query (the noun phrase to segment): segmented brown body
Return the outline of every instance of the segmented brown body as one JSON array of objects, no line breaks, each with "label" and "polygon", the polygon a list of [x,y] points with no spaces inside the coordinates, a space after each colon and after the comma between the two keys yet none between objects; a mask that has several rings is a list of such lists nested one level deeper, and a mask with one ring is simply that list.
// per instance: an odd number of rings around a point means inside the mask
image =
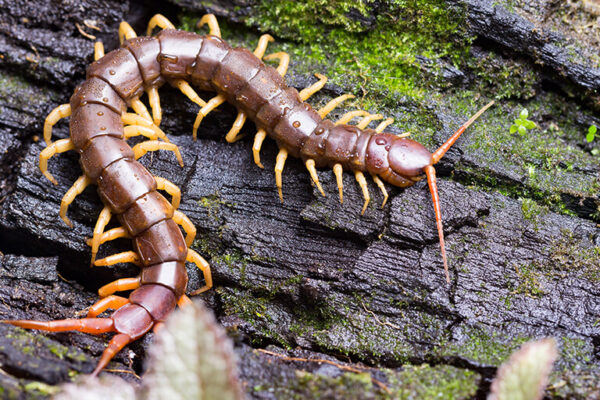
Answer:
[{"label": "segmented brown body", "polygon": [[[329,120],[324,120],[306,103],[301,100],[296,89],[288,87],[276,69],[265,64],[247,49],[231,47],[217,36],[201,36],[188,32],[169,29],[161,31],[156,37],[139,37],[125,41],[122,47],[107,54],[87,69],[87,80],[77,87],[70,101],[72,113],[70,125],[71,139],[80,155],[81,167],[86,175],[97,182],[99,194],[103,202],[118,218],[133,239],[134,247],[143,265],[141,286],[130,295],[130,303],[112,314],[115,330],[135,340],[147,332],[156,322],[161,321],[174,309],[177,300],[185,291],[187,280],[185,265],[187,247],[179,228],[172,220],[173,209],[168,201],[156,191],[156,180],[134,157],[132,150],[125,141],[121,116],[132,99],[137,99],[147,87],[160,85],[171,79],[184,79],[201,88],[214,90],[225,95],[229,102],[245,113],[293,156],[316,160],[317,166],[331,166],[340,162],[346,169],[365,171],[384,176],[389,169],[388,153],[391,146],[412,144],[410,139],[401,139],[348,125],[337,126]],[[395,183],[400,186],[411,185],[412,180],[396,176]],[[430,163],[431,153],[425,152],[426,163]]]}]

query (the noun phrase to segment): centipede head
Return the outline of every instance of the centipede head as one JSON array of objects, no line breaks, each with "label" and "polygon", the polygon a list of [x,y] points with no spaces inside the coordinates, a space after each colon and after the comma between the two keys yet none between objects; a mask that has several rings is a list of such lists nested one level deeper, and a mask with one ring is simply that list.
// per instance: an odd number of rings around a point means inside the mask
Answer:
[{"label": "centipede head", "polygon": [[367,157],[367,168],[371,174],[376,174],[389,183],[401,187],[407,187],[420,180],[427,178],[429,188],[432,198],[445,273],[447,282],[450,283],[444,240],[442,220],[434,165],[441,159],[466,129],[486,110],[493,105],[495,101],[491,101],[474,115],[464,124],[441,146],[435,152],[431,153],[421,144],[410,139],[400,138],[390,134],[379,134],[374,137],[375,145],[369,145]]}]

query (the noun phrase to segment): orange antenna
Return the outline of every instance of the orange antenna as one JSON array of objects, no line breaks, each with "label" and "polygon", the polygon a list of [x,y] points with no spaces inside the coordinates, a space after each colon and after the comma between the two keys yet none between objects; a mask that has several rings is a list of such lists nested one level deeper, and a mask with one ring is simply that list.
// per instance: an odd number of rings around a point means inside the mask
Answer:
[{"label": "orange antenna", "polygon": [[424,170],[426,174],[430,191],[432,198],[435,216],[442,256],[446,278],[446,282],[450,283],[447,259],[445,247],[441,211],[436,180],[436,173],[433,164],[436,164],[445,154],[456,141],[469,126],[490,107],[495,103],[491,101],[481,109],[466,122],[441,146],[432,154],[432,165],[427,166]]},{"label": "orange antenna", "polygon": [[482,108],[465,123],[439,148],[432,154],[433,164],[436,164],[445,154],[467,128],[482,114],[490,107],[494,104],[493,100],[486,105]]},{"label": "orange antenna", "polygon": [[450,279],[449,274],[446,254],[444,240],[441,211],[436,181],[436,174],[435,169],[432,165],[428,165],[430,166],[425,167],[425,172],[427,176],[428,183],[433,202],[434,209],[436,222],[444,267],[446,278],[447,283],[450,283]]}]

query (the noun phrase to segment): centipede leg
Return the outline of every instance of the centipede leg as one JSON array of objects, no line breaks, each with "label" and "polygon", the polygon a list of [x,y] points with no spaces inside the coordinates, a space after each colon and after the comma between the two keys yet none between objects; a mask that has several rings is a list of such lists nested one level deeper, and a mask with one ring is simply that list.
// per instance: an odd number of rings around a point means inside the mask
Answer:
[{"label": "centipede leg", "polygon": [[39,163],[39,167],[44,176],[48,179],[54,184],[57,185],[58,183],[54,177],[48,172],[48,160],[56,154],[76,149],[70,139],[62,139],[48,145],[45,149],[41,151],[40,156]]},{"label": "centipede leg", "polygon": [[113,294],[116,292],[134,290],[138,288],[141,284],[141,280],[139,276],[134,278],[123,278],[109,283],[101,287],[98,291],[99,297],[104,298]]},{"label": "centipede leg", "polygon": [[100,213],[93,232],[93,236],[91,240],[91,265],[95,265],[96,257],[99,247],[101,243],[101,238],[103,234],[104,229],[109,222],[112,216],[112,214],[109,208],[105,206]]},{"label": "centipede leg", "polygon": [[141,267],[141,261],[139,258],[138,254],[133,251],[127,251],[112,255],[96,261],[94,263],[95,266],[108,266],[120,263],[131,263]]},{"label": "centipede leg", "polygon": [[330,101],[323,107],[317,111],[321,118],[325,118],[329,113],[343,102],[348,99],[354,98],[355,96],[351,94],[345,94],[335,98]]},{"label": "centipede leg", "polygon": [[193,126],[193,140],[197,140],[197,131],[200,124],[205,116],[217,107],[223,103],[226,99],[224,95],[217,95],[208,101],[206,105],[201,108],[198,113]]},{"label": "centipede leg", "polygon": [[124,348],[128,344],[132,341],[131,337],[125,334],[120,333],[114,336],[110,341],[107,347],[103,352],[101,358],[91,376],[97,376],[104,367],[106,367],[112,358]]},{"label": "centipede leg", "polygon": [[335,121],[335,125],[347,124],[349,122],[354,118],[358,116],[362,116],[369,115],[369,113],[363,110],[356,110],[345,113],[339,120]]},{"label": "centipede leg", "polygon": [[132,137],[143,136],[149,139],[153,140],[157,140],[158,138],[157,132],[145,126],[135,125],[129,125],[124,128],[124,136],[127,140]]},{"label": "centipede leg", "polygon": [[[108,241],[115,240],[119,238],[131,238],[127,230],[123,227],[117,227],[104,232],[100,234],[99,242],[98,244],[100,245]],[[93,244],[93,239],[91,238],[86,240],[86,242],[90,248]]]},{"label": "centipede leg", "polygon": [[209,34],[214,36],[221,37],[220,26],[219,28],[218,22],[216,18],[213,14],[205,14],[198,22],[196,26],[199,30],[203,25],[208,25],[209,29]]},{"label": "centipede leg", "polygon": [[262,144],[267,135],[266,131],[265,130],[261,128],[256,133],[252,149],[254,161],[257,166],[261,168],[265,168],[264,167],[260,160],[260,150],[262,146]]},{"label": "centipede leg", "polygon": [[355,177],[359,185],[362,190],[365,201],[360,215],[364,215],[365,212],[368,205],[370,201],[370,195],[368,189],[367,183],[364,174],[360,171],[356,171],[355,173]]},{"label": "centipede leg", "polygon": [[[225,137],[225,139],[228,143],[232,143],[240,139],[242,137],[238,135],[244,124],[248,116],[242,111],[238,111],[236,118],[230,130]],[[259,39],[258,45],[254,51],[253,54],[260,59],[262,58],[265,52],[269,42],[274,41],[273,37],[268,34],[263,34]]]},{"label": "centipede leg", "polygon": [[[255,164],[260,168],[264,168],[260,160],[260,152],[263,142],[267,135],[265,130],[261,128],[256,133],[253,145],[253,156]],[[287,71],[289,63],[289,55],[284,52],[277,52],[264,57],[264,60],[279,59],[279,64],[277,68],[278,73],[283,77]]]},{"label": "centipede leg", "polygon": [[382,119],[384,117],[380,114],[370,114],[361,119],[361,120],[356,126],[361,129],[365,129],[371,121],[376,120]]},{"label": "centipede leg", "polygon": [[152,34],[153,29],[158,26],[162,29],[175,29],[175,27],[167,18],[160,14],[155,14],[150,20],[148,24],[147,31],[147,36],[151,36]]},{"label": "centipede leg", "polygon": [[207,261],[192,249],[188,249],[188,252],[186,260],[195,264],[203,273],[206,284],[202,287],[196,290],[189,295],[193,296],[199,294],[208,290],[213,286],[211,273],[210,266]]},{"label": "centipede leg", "polygon": [[343,204],[343,168],[341,164],[340,163],[336,163],[333,167],[333,171],[336,178],[336,180],[339,192],[340,203]]},{"label": "centipede leg", "polygon": [[315,166],[315,160],[311,159],[307,159],[305,164],[308,171],[313,181],[322,195],[322,196],[326,196],[320,184]]},{"label": "centipede leg", "polygon": [[122,21],[119,26],[118,35],[120,43],[121,45],[127,39],[129,39],[137,37],[137,35],[133,29],[127,22],[123,21]]},{"label": "centipede leg", "polygon": [[187,246],[191,246],[195,238],[196,234],[196,229],[194,225],[185,214],[175,209],[173,216],[174,222],[180,225],[186,233],[185,241]]},{"label": "centipede leg", "polygon": [[147,108],[139,98],[137,98],[132,100],[130,105],[131,107],[135,112],[137,114],[148,121],[152,122],[152,118]]},{"label": "centipede leg", "polygon": [[392,118],[387,118],[387,119],[378,124],[378,125],[375,130],[378,134],[379,133],[383,132],[385,128],[394,122],[394,119]]},{"label": "centipede leg", "polygon": [[94,60],[96,61],[103,57],[105,53],[104,50],[104,46],[102,42],[101,41],[97,41],[94,45]]},{"label": "centipede leg", "polygon": [[182,79],[175,79],[170,83],[177,88],[186,96],[193,102],[203,108],[207,103],[202,99],[200,97],[191,86],[188,82]]},{"label": "centipede leg", "polygon": [[106,297],[99,300],[93,305],[89,308],[87,316],[89,318],[93,318],[101,314],[105,311],[109,309],[117,309],[129,303],[128,299],[124,297],[113,295]]},{"label": "centipede leg", "polygon": [[188,306],[192,304],[192,300],[186,295],[182,295],[177,302],[178,307],[182,308]]},{"label": "centipede leg", "polygon": [[382,194],[384,197],[381,207],[382,208],[384,207],[387,201],[389,196],[383,182],[377,175],[372,175],[373,180],[379,188],[381,190]]},{"label": "centipede leg", "polygon": [[181,167],[185,166],[184,165],[179,149],[175,144],[171,143],[161,142],[153,140],[139,143],[132,148],[134,155],[135,159],[138,159],[150,151],[164,150],[173,151]]},{"label": "centipede leg", "polygon": [[144,118],[134,113],[123,113],[121,117],[122,121],[126,125],[142,126],[151,129],[156,132],[157,137],[163,140],[168,143],[170,142],[165,133],[152,121]]},{"label": "centipede leg", "polygon": [[53,109],[48,115],[45,120],[43,131],[43,135],[46,145],[49,146],[52,144],[51,139],[53,126],[61,119],[71,116],[71,109],[70,104],[62,104]]},{"label": "centipede leg", "polygon": [[148,100],[152,110],[152,115],[154,124],[158,127],[160,125],[162,118],[162,110],[160,102],[160,98],[158,92],[158,88],[155,86],[151,86],[153,87],[148,88],[146,92],[148,97]]},{"label": "centipede leg", "polygon": [[273,53],[264,57],[263,59],[267,61],[270,60],[274,59],[278,59],[279,60],[279,64],[277,68],[276,69],[278,73],[282,76],[286,74],[289,64],[290,58],[288,54],[284,52],[276,52],[278,53]]},{"label": "centipede leg", "polygon": [[288,151],[284,148],[281,148],[276,158],[275,173],[276,184],[278,189],[280,200],[283,204],[282,185],[282,172],[288,155]]},{"label": "centipede leg", "polygon": [[304,101],[305,101],[325,86],[327,79],[328,78],[323,75],[318,73],[315,73],[315,75],[319,80],[315,83],[307,88],[306,88],[299,92],[299,95],[303,102]]},{"label": "centipede leg", "polygon": [[81,175],[63,197],[61,201],[60,211],[59,215],[67,225],[71,228],[73,228],[73,224],[66,216],[69,205],[73,202],[76,196],[82,193],[89,184],[93,183],[93,180],[85,175]]},{"label": "centipede leg", "polygon": [[176,210],[179,206],[181,198],[181,192],[179,188],[174,184],[168,180],[164,178],[158,176],[154,176],[157,184],[157,189],[166,191],[172,198],[171,203],[172,207]]},{"label": "centipede leg", "polygon": [[112,318],[84,318],[82,319],[69,319],[50,321],[20,320],[5,320],[0,322],[27,329],[34,329],[52,332],[77,331],[92,334],[98,334],[110,332],[114,332],[114,326]]}]

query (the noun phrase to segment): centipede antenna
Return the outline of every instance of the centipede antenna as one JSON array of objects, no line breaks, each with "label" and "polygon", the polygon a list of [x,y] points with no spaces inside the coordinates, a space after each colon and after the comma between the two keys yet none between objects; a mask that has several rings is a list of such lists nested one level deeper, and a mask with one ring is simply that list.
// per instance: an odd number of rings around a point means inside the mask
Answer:
[{"label": "centipede antenna", "polygon": [[467,128],[484,112],[496,102],[492,101],[486,105],[482,108],[465,123],[461,127],[441,146],[432,154],[433,164],[436,164],[445,154]]},{"label": "centipede antenna", "polygon": [[426,173],[429,187],[432,198],[434,208],[435,216],[439,239],[444,267],[446,278],[447,283],[450,283],[450,279],[448,270],[448,266],[445,248],[441,211],[436,181],[436,177],[435,168],[430,165],[424,168]]}]

